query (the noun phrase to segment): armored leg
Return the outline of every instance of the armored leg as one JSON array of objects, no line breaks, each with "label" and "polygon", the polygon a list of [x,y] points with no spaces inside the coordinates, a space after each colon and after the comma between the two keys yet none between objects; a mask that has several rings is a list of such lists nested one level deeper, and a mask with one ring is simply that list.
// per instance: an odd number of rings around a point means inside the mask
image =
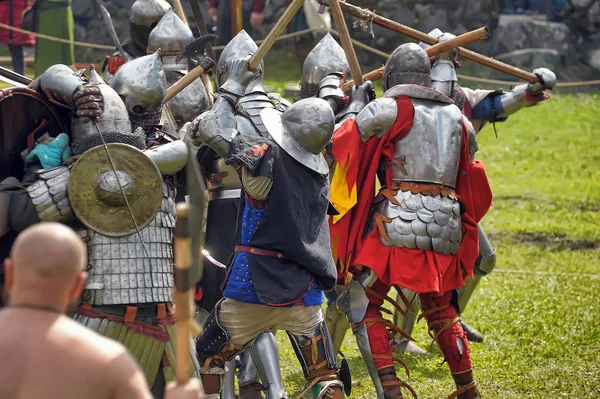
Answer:
[{"label": "armored leg", "polygon": [[[345,376],[340,376],[340,369],[338,365],[331,338],[327,329],[326,323],[322,320],[317,326],[312,336],[293,334],[289,332],[288,333],[292,346],[301,365],[305,378],[312,388],[313,399],[340,399],[344,398],[344,384],[342,380],[348,384],[350,384],[351,379],[349,375]],[[351,388],[348,385],[346,389]]]},{"label": "armored leg", "polygon": [[226,363],[227,370],[223,377],[221,395],[221,399],[235,399],[235,374],[237,367],[237,359],[232,359]]},{"label": "armored leg", "polygon": [[327,293],[328,305],[326,311],[326,320],[328,329],[332,338],[335,353],[337,354],[340,350],[344,340],[346,333],[350,327],[346,314],[337,306],[337,300],[342,290],[346,287],[338,285],[333,291]]},{"label": "armored leg", "polygon": [[[402,287],[402,292],[405,298],[408,298],[412,307],[413,307],[414,311],[408,311],[406,316],[395,310],[393,320],[395,325],[405,332],[407,335],[411,335],[416,322],[417,314],[419,310],[419,306],[417,298],[417,294],[410,290]],[[412,341],[402,336],[396,338],[394,345],[394,350],[402,352],[406,352],[421,355],[427,354],[427,352],[419,347]],[[395,301],[399,302],[400,293]]]},{"label": "armored leg", "polygon": [[[196,341],[196,349],[201,368],[201,377],[206,396],[206,399],[221,399],[221,394],[222,380],[225,374],[226,368],[226,363],[234,359],[237,354],[243,351],[244,347],[230,342],[230,336],[220,323],[218,315],[218,304],[206,321],[203,332]],[[235,373],[235,364],[234,362],[233,373]]]},{"label": "armored leg", "polygon": [[423,311],[421,317],[426,318],[431,335],[437,342],[448,364],[457,385],[457,391],[450,396],[451,398],[468,399],[479,397],[472,371],[472,363],[468,341],[460,323],[457,307],[452,303],[453,292],[449,292],[441,295],[433,294],[420,294],[421,307]]},{"label": "armored leg", "polygon": [[401,359],[393,357],[392,353],[395,334],[402,334],[407,338],[411,338],[392,323],[383,319],[381,311],[384,299],[388,301],[399,311],[406,313],[400,306],[387,295],[390,287],[382,283],[372,271],[367,269],[360,277],[359,281],[353,281],[338,300],[338,307],[347,312],[352,325],[359,349],[375,387],[378,399],[395,399],[402,398],[401,386],[407,388],[414,394],[412,388],[397,378],[394,366],[394,360],[402,363],[408,372],[407,367]]},{"label": "armored leg", "polygon": [[[273,332],[265,332],[258,337],[250,349],[250,353],[262,382],[267,394],[267,399],[287,399],[288,397],[283,386],[279,361],[278,349]],[[241,375],[239,378],[241,387],[243,383]]]},{"label": "armored leg", "polygon": [[[480,254],[474,266],[474,279],[468,279],[465,285],[458,290],[458,304],[461,313],[463,313],[469,301],[480,281],[482,277],[491,273],[495,266],[496,262],[496,253],[480,224],[478,224],[479,240],[479,246]],[[467,338],[473,342],[483,342],[483,337],[477,330],[463,322],[463,328],[467,333]]]}]

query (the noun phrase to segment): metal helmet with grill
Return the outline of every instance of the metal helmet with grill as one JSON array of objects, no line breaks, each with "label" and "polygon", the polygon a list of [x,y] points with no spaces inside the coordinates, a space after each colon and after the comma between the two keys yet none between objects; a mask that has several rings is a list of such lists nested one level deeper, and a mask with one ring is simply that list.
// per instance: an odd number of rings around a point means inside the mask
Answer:
[{"label": "metal helmet with grill", "polygon": [[148,44],[148,38],[152,30],[160,20],[171,8],[168,2],[164,0],[136,0],[131,6],[129,19],[130,25],[130,36],[137,47],[143,50],[147,48]]},{"label": "metal helmet with grill", "polygon": [[415,43],[405,43],[396,48],[389,57],[385,65],[383,79],[383,89],[387,90],[392,87],[401,84],[414,84],[431,87],[431,66],[429,58],[424,49]]},{"label": "metal helmet with grill", "polygon": [[[248,55],[252,55],[257,51],[258,47],[254,41],[245,30],[241,30],[225,47],[219,57],[217,65],[216,79],[219,87],[225,83],[228,77],[227,65],[230,60],[242,58],[246,57]],[[264,71],[264,61],[261,61],[260,67],[263,71],[263,73],[257,75],[256,79],[247,86],[246,94],[256,90],[257,86],[262,87],[262,82]]]},{"label": "metal helmet with grill", "polygon": [[130,116],[131,121],[134,127],[140,126],[144,127],[159,124],[162,107],[162,101],[166,95],[167,85],[165,73],[160,58],[160,53],[157,51],[156,53],[138,58],[122,65],[112,79],[111,84],[117,93],[122,97]]},{"label": "metal helmet with grill", "polygon": [[350,80],[350,68],[344,50],[333,38],[328,32],[323,39],[316,45],[308,55],[303,65],[302,71],[301,90],[301,98],[306,98],[316,96],[318,92],[321,80],[330,74],[335,73],[343,74]]},{"label": "metal helmet with grill", "polygon": [[73,117],[71,129],[72,133],[72,141],[71,148],[74,155],[80,155],[92,148],[104,143],[123,143],[131,145],[139,149],[145,149],[145,135],[141,132],[136,132],[132,133],[132,128],[126,107],[121,98],[114,89],[107,85],[97,73],[92,65],[90,68],[90,76],[86,85],[95,85],[99,87],[103,96],[104,110],[100,117],[94,120],[86,117]]},{"label": "metal helmet with grill", "polygon": [[[458,81],[455,66],[455,62],[458,57],[458,49],[454,48],[436,56],[433,60],[431,66],[431,70],[432,88],[450,97],[453,97],[455,87]],[[428,33],[429,35],[435,37],[441,42],[457,37],[451,33],[445,33],[437,28]],[[430,46],[425,43],[421,42],[420,45],[424,49]]]},{"label": "metal helmet with grill", "polygon": [[326,161],[322,153],[332,138],[335,124],[335,118],[331,107],[327,101],[317,98],[308,98],[297,101],[283,113],[271,108],[266,108],[261,111],[261,118],[274,141],[289,155],[304,166],[322,175],[326,175],[329,169]]},{"label": "metal helmet with grill", "polygon": [[185,46],[193,41],[194,37],[191,30],[176,14],[173,10],[169,10],[161,19],[149,35],[147,51],[150,55],[160,49],[160,53],[163,65],[164,71],[176,71],[186,73],[188,70],[188,63],[187,59],[183,59],[180,63],[176,63],[176,56]]}]

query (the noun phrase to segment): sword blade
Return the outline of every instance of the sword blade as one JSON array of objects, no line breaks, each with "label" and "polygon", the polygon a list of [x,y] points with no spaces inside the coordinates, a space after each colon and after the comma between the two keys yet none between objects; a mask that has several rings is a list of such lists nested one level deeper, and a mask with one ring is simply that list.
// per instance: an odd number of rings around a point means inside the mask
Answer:
[{"label": "sword blade", "polygon": [[0,66],[0,80],[18,87],[23,87],[27,85],[33,81],[26,76],[22,75],[11,70]]},{"label": "sword blade", "polygon": [[126,61],[130,61],[131,57],[125,52],[121,44],[113,24],[111,16],[109,12],[103,4],[101,4],[100,0],[96,0],[96,4],[97,4],[100,10],[100,14],[102,19],[109,34],[121,56],[123,56]]}]

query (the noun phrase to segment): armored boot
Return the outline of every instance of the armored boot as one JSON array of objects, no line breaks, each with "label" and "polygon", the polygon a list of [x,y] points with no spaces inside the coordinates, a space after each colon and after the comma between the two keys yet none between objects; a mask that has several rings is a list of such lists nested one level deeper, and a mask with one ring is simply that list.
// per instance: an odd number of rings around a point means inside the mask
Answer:
[{"label": "armored boot", "polygon": [[334,351],[332,341],[324,321],[323,321],[316,327],[314,337],[301,336],[288,333],[292,346],[301,365],[308,387],[303,394],[311,388],[314,399],[340,399],[344,398],[344,387],[349,394],[351,378],[347,369],[347,375],[341,375],[340,371]]},{"label": "armored boot", "polygon": [[461,325],[467,336],[468,341],[473,342],[481,343],[484,339],[483,335],[477,330],[463,321],[461,319]]},{"label": "armored boot", "polygon": [[481,398],[481,397],[477,388],[477,384],[474,378],[472,369],[468,370],[460,373],[452,374],[455,381],[458,390],[451,394],[448,399],[458,398],[456,399],[477,399]]}]

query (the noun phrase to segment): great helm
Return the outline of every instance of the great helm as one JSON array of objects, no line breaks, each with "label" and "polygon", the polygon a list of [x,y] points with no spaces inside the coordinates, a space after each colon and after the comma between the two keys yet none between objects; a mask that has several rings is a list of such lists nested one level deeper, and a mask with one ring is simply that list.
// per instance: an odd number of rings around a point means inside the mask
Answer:
[{"label": "great helm", "polygon": [[151,31],[171,7],[167,1],[163,0],[136,0],[131,6],[129,19],[130,25],[130,36],[137,47],[142,50],[142,51],[148,47],[148,38]]},{"label": "great helm", "polygon": [[401,84],[414,84],[431,87],[431,75],[430,77],[431,66],[429,58],[425,50],[415,43],[405,43],[396,48],[389,57],[385,65],[383,79],[383,89],[387,90],[392,87]]},{"label": "great helm", "polygon": [[137,132],[132,133],[132,128],[125,105],[119,95],[109,86],[105,83],[92,66],[90,66],[90,76],[86,85],[95,85],[99,87],[103,97],[104,107],[103,113],[95,120],[85,117],[76,117],[72,119],[71,132],[72,130],[72,138],[71,148],[74,155],[80,155],[92,148],[104,143],[125,143],[141,149],[145,148],[145,136]]},{"label": "great helm", "polygon": [[160,118],[162,101],[166,95],[167,85],[165,73],[160,58],[158,50],[156,53],[135,59],[122,65],[112,79],[111,84],[115,91],[122,97],[134,127],[141,126],[155,125],[159,124]]},{"label": "great helm", "polygon": [[[455,67],[455,62],[458,57],[458,49],[454,48],[435,57],[432,63],[431,70],[432,88],[452,98],[453,94],[454,88],[458,80]],[[435,37],[441,42],[457,37],[451,33],[445,33],[437,28],[428,33],[429,35]],[[423,48],[430,47],[425,43],[422,42],[418,44]]]},{"label": "great helm", "polygon": [[350,78],[350,72],[349,65],[344,50],[333,38],[328,32],[323,39],[316,45],[308,55],[303,65],[302,71],[301,92],[301,98],[306,98],[316,96],[318,92],[320,81],[328,75],[334,73],[344,74],[346,78]]},{"label": "great helm", "polygon": [[[241,30],[225,47],[219,57],[217,65],[216,79],[220,88],[225,83],[228,77],[227,65],[230,60],[246,57],[248,55],[252,55],[257,51],[258,47],[251,37],[247,33],[245,30]],[[263,74],[261,72],[254,81],[249,84],[246,93],[250,93],[258,86],[262,87],[262,79]],[[260,67],[264,72],[264,61],[261,61]]]},{"label": "great helm", "polygon": [[275,142],[289,155],[304,166],[322,175],[326,175],[329,169],[322,152],[330,141],[334,133],[335,118],[330,105],[324,100],[317,98],[310,98],[297,101],[283,113],[271,108],[266,108],[261,111],[261,117],[269,133]]},{"label": "great helm", "polygon": [[186,73],[188,69],[188,64],[187,59],[182,60],[179,64],[175,62],[177,54],[188,44],[194,40],[193,34],[189,27],[179,18],[173,10],[169,10],[161,19],[149,35],[147,53],[151,54],[160,49],[161,60],[165,71],[176,71]]}]

